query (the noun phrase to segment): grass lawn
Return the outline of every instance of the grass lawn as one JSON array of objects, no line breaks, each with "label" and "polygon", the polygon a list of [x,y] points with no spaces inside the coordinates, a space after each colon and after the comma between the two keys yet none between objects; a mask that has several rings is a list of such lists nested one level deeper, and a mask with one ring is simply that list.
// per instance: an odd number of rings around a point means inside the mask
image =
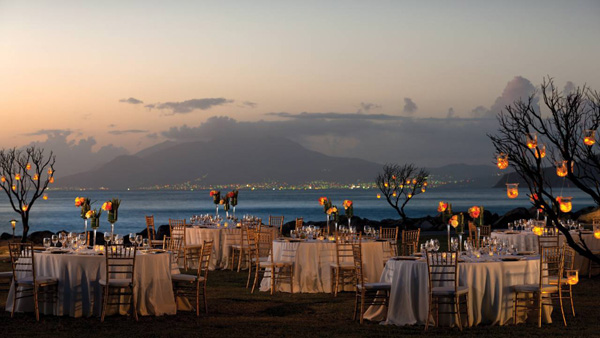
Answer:
[{"label": "grass lawn", "polygon": [[[448,336],[485,337],[489,336],[508,337],[545,336],[549,337],[562,336],[600,336],[599,280],[584,278],[575,289],[577,318],[567,317],[569,327],[564,327],[560,319],[560,312],[553,311],[554,324],[544,324],[540,330],[535,324],[527,324],[500,326],[483,326],[467,328],[462,332],[455,328],[433,328],[427,333],[423,332],[423,326],[386,326],[370,322],[360,325],[352,320],[353,302],[353,293],[343,293],[336,298],[328,294],[289,294],[279,293],[273,296],[260,292],[252,294],[245,288],[246,274],[227,271],[214,271],[209,274],[209,314],[196,317],[194,312],[181,312],[174,316],[152,317],[140,317],[139,323],[126,316],[110,316],[102,324],[97,317],[87,318],[56,317],[43,315],[39,324],[32,313],[18,314],[12,320],[8,312],[0,311],[0,327],[3,337],[37,336],[52,337],[126,336],[135,337],[181,337],[196,336],[219,337],[289,336],[296,337],[339,337],[394,336]],[[0,295],[0,307],[4,308],[7,295]],[[9,270],[8,264],[4,261],[0,266],[0,270]]]}]

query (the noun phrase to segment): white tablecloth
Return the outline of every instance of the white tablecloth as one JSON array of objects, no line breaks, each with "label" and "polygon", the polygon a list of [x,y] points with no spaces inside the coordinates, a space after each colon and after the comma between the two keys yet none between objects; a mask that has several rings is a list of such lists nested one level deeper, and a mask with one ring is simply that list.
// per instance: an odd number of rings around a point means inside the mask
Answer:
[{"label": "white tablecloth", "polygon": [[[331,293],[331,269],[330,264],[336,262],[336,251],[334,242],[312,240],[300,242],[274,241],[273,245],[274,257],[275,261],[294,261],[294,292],[311,293]],[[364,275],[367,281],[376,282],[379,278],[383,270],[384,260],[384,242],[362,242],[362,254]],[[260,291],[269,291],[271,283],[270,278],[270,273],[268,270],[262,280],[260,286]],[[282,283],[277,286],[278,291],[290,292],[289,284]],[[346,291],[353,291],[354,287],[347,286]],[[351,257],[344,260],[352,263]]]},{"label": "white tablecloth", "polygon": [[[519,251],[531,251],[538,252],[538,242],[537,237],[539,237],[531,232],[524,231],[516,233],[492,232],[491,237],[506,241],[510,244],[514,245]],[[600,240],[594,237],[593,233],[583,233],[582,236],[587,246],[593,251],[600,251]],[[575,255],[574,268],[579,270],[579,274],[587,274],[589,263],[588,259],[585,258],[578,254]],[[579,232],[575,231],[571,231],[570,234],[576,242],[580,242]],[[564,244],[565,237],[560,233],[559,238],[560,245]]]},{"label": "white tablecloth", "polygon": [[[500,325],[512,323],[513,297],[511,286],[519,284],[538,284],[539,268],[539,258],[512,262],[485,262],[459,263],[459,285],[469,285],[469,325],[485,324]],[[428,272],[426,260],[415,261],[401,260],[397,261],[393,260],[388,261],[381,277],[381,282],[392,283],[389,307],[385,324],[404,325],[424,324],[428,314]],[[372,306],[364,317],[372,320],[381,320],[381,315],[385,308]],[[544,319],[549,322],[551,311],[544,310]],[[450,321],[450,316],[440,314],[440,321]]]},{"label": "white tablecloth", "polygon": [[[241,245],[241,229],[234,227],[194,227],[186,227],[186,245],[202,245],[205,240],[207,241],[212,240],[214,241],[213,252],[209,266],[209,270],[222,269],[230,268],[230,262],[232,250],[232,245]],[[263,229],[271,229],[273,232],[278,234],[278,228],[263,227]]]},{"label": "white tablecloth", "polygon": [[[58,278],[58,300],[56,304],[47,304],[41,303],[40,311],[45,314],[66,315],[73,317],[100,315],[102,304],[102,288],[99,284],[99,280],[106,277],[105,256],[65,254],[35,253],[36,272],[37,276],[49,276]],[[176,314],[176,306],[172,286],[170,264],[170,254],[138,254],[136,257],[135,276],[134,280],[135,284],[137,310],[140,315],[155,315]],[[34,311],[33,297],[17,300],[17,312],[30,312]],[[11,311],[13,306],[14,283],[7,298],[6,311]],[[125,305],[120,307],[119,312],[123,314],[128,313],[129,307]],[[109,315],[111,308],[115,310],[115,306],[109,306]]]}]

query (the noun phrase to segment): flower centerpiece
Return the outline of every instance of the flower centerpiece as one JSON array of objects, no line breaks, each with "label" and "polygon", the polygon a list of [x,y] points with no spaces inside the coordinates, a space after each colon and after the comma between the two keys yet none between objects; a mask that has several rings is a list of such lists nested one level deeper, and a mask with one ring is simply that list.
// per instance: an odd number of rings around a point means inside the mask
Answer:
[{"label": "flower centerpiece", "polygon": [[232,216],[234,220],[235,218],[235,210],[236,206],[238,203],[238,190],[232,190],[228,195],[230,199],[230,203],[233,209],[233,214]]},{"label": "flower centerpiece", "polygon": [[452,207],[450,203],[442,201],[441,200],[438,204],[438,212],[441,213],[442,218],[442,222],[446,222],[446,219],[452,216]]},{"label": "flower centerpiece", "polygon": [[121,200],[115,198],[110,201],[106,201],[102,206],[102,210],[104,210],[108,212],[107,219],[108,221],[111,225],[111,235],[114,234],[114,224],[117,222],[118,218],[118,209],[120,205],[121,201]]},{"label": "flower centerpiece", "polygon": [[81,197],[76,197],[75,200],[75,206],[80,208],[81,211],[80,216],[84,221],[84,232],[87,237],[87,221],[88,217],[86,216],[88,211],[90,210],[91,202],[89,198]]},{"label": "flower centerpiece", "polygon": [[100,218],[102,211],[102,209],[98,211],[96,209],[92,209],[87,211],[85,215],[87,219],[90,219],[92,229],[94,230],[94,235],[93,242],[92,246],[95,246],[96,240],[96,232],[99,227]]},{"label": "flower centerpiece", "polygon": [[209,194],[213,199],[213,203],[214,203],[216,208],[216,212],[215,216],[218,217],[218,215],[219,205],[221,200],[220,195],[220,191],[216,190],[211,190]]},{"label": "flower centerpiece", "polygon": [[222,204],[224,208],[224,209],[226,212],[226,219],[230,218],[229,217],[229,213],[228,212],[230,209],[230,195],[228,192],[222,199],[221,197],[220,204]]},{"label": "flower centerpiece", "polygon": [[328,212],[328,211],[331,207],[331,201],[326,197],[320,197],[319,199],[319,203],[322,207],[323,205],[323,210],[326,215],[326,220],[327,230],[330,234],[329,220],[330,222],[330,216]]},{"label": "flower centerpiece", "polygon": [[478,226],[482,226],[483,224],[484,210],[483,206],[474,206],[470,208],[469,208],[468,212],[470,217],[472,218],[474,223]]},{"label": "flower centerpiece", "polygon": [[350,200],[344,200],[343,205],[346,217],[347,217],[348,221],[348,226],[350,229],[351,223],[351,219],[353,216],[353,202]]},{"label": "flower centerpiece", "polygon": [[335,206],[331,206],[326,212],[328,216],[328,218],[331,218],[334,222],[336,232],[337,231],[339,216],[339,212],[337,207]]}]

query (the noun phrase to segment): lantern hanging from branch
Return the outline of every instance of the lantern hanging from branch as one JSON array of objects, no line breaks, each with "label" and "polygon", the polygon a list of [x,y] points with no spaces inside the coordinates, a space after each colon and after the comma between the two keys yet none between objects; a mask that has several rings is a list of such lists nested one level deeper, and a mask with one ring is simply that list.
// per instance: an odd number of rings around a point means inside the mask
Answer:
[{"label": "lantern hanging from branch", "polygon": [[572,209],[572,197],[568,197],[558,196],[556,199],[559,205],[560,211],[564,213],[570,212]]},{"label": "lantern hanging from branch", "polygon": [[508,198],[513,199],[518,197],[518,183],[508,183],[507,185],[506,183],[507,189],[507,194]]},{"label": "lantern hanging from branch", "polygon": [[536,158],[545,158],[546,154],[546,149],[545,145],[541,145],[541,147],[537,147],[534,152],[534,154]]},{"label": "lantern hanging from branch", "polygon": [[556,169],[556,173],[559,177],[563,177],[567,176],[567,161],[564,161],[563,159],[562,163],[558,163]]},{"label": "lantern hanging from branch", "polygon": [[567,284],[571,285],[575,285],[578,283],[579,279],[578,274],[578,270],[566,270],[566,278]]},{"label": "lantern hanging from branch", "polygon": [[376,196],[378,200],[379,199],[381,198],[381,194],[377,194]]},{"label": "lantern hanging from branch", "polygon": [[504,153],[500,153],[497,157],[497,167],[502,170],[507,168],[509,163],[508,160],[508,155]]},{"label": "lantern hanging from branch", "polygon": [[537,134],[535,133],[531,133],[527,134],[527,146],[529,149],[533,149],[537,147]]},{"label": "lantern hanging from branch", "polygon": [[584,143],[585,145],[590,146],[594,145],[596,141],[595,138],[595,130],[586,130],[584,134]]},{"label": "lantern hanging from branch", "polygon": [[594,224],[593,227],[594,236],[596,239],[600,239],[600,224]]}]

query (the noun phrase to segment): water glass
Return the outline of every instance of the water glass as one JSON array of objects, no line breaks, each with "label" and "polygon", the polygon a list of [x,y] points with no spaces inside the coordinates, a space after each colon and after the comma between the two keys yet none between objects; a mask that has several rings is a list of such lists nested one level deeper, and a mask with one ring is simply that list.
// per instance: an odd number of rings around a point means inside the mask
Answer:
[{"label": "water glass", "polygon": [[134,245],[135,245],[135,234],[133,233],[129,233],[129,237],[128,238],[131,244]]},{"label": "water glass", "polygon": [[51,238],[51,240],[54,246],[56,247],[58,243],[59,239],[58,235],[52,235]]},{"label": "water glass", "polygon": [[135,238],[135,242],[139,248],[140,245],[141,246],[143,239],[141,235],[136,235]]},{"label": "water glass", "polygon": [[50,248],[51,243],[51,239],[49,238],[43,238],[43,245],[46,249]]},{"label": "water glass", "polygon": [[147,249],[149,249],[149,240],[148,238],[144,238],[142,242],[143,243],[143,247]]}]

